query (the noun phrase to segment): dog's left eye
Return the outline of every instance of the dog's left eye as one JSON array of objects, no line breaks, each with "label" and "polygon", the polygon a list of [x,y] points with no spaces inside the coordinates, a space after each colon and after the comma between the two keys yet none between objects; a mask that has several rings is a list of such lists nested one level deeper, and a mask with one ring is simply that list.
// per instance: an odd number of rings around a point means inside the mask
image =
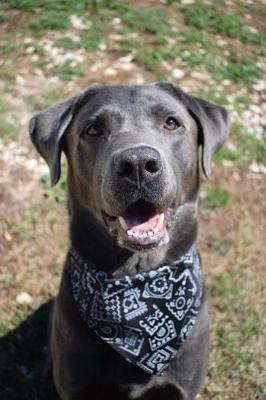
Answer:
[{"label": "dog's left eye", "polygon": [[98,130],[94,124],[89,125],[85,130],[84,133],[85,135],[94,136],[101,136],[102,134],[102,133],[99,129]]},{"label": "dog's left eye", "polygon": [[167,118],[164,123],[164,128],[170,131],[174,131],[181,127],[181,124],[173,117],[171,116]]}]

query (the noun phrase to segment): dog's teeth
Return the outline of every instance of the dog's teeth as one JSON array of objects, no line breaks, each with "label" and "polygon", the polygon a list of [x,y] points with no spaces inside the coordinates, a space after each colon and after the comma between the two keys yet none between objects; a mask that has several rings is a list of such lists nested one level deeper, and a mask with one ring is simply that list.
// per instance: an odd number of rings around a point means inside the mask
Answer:
[{"label": "dog's teeth", "polygon": [[145,231],[142,235],[143,238],[146,238],[148,235]]},{"label": "dog's teeth", "polygon": [[161,213],[157,224],[157,227],[160,228],[162,227],[164,220],[164,213]]},{"label": "dog's teeth", "polygon": [[159,231],[159,228],[157,227],[153,228],[154,235],[155,233],[156,235]]},{"label": "dog's teeth", "polygon": [[148,236],[151,237],[155,234],[154,233],[151,229],[149,232],[148,230]]},{"label": "dog's teeth", "polygon": [[133,231],[131,230],[127,230],[127,234],[128,236],[132,236],[133,235]]},{"label": "dog's teeth", "polygon": [[128,228],[126,223],[123,217],[119,216],[121,217],[118,217],[119,220],[121,225],[124,230],[128,230],[126,229]]}]

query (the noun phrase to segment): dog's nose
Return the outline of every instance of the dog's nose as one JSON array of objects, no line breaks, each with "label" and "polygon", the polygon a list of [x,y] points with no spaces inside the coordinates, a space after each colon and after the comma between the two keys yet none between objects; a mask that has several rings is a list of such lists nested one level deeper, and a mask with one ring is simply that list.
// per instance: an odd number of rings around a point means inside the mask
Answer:
[{"label": "dog's nose", "polygon": [[140,146],[124,150],[115,156],[115,165],[116,171],[119,177],[127,181],[136,185],[140,188],[142,184],[145,184],[152,180],[156,178],[160,175],[162,168],[162,162],[160,154],[156,149],[146,146]]}]

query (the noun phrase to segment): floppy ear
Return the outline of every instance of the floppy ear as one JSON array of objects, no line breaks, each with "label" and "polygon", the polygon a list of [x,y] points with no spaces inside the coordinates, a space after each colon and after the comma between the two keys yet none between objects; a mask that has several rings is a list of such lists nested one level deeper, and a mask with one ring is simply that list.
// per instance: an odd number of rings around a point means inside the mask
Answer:
[{"label": "floppy ear", "polygon": [[61,169],[60,161],[63,142],[63,137],[72,120],[77,107],[78,99],[79,101],[83,93],[80,93],[75,96],[63,102],[49,108],[37,114],[30,120],[29,127],[29,131],[31,139],[37,150],[47,163],[50,169],[51,183],[53,186],[57,183],[60,177]]},{"label": "floppy ear", "polygon": [[173,94],[185,105],[189,112],[196,122],[199,130],[199,145],[202,145],[203,150],[202,153],[202,166],[205,176],[209,178],[211,174],[211,161],[213,156],[222,146],[225,142],[229,132],[229,115],[227,111],[224,107],[211,103],[199,98],[188,95],[179,88],[169,83],[162,83],[163,87],[170,89]]}]

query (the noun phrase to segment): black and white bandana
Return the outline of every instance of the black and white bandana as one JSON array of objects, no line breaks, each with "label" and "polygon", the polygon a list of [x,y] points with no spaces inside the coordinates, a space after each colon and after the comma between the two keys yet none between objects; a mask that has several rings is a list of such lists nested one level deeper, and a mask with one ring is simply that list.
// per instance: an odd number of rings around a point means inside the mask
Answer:
[{"label": "black and white bandana", "polygon": [[162,375],[195,324],[201,302],[202,292],[202,282],[200,260],[197,252],[193,247],[187,254],[179,259],[173,265],[163,265],[153,270],[117,279],[109,278],[105,272],[97,270],[93,265],[85,262],[74,250],[70,250],[70,279],[74,298],[80,314],[88,327],[117,351],[128,361],[138,366],[148,373],[156,375]]}]

